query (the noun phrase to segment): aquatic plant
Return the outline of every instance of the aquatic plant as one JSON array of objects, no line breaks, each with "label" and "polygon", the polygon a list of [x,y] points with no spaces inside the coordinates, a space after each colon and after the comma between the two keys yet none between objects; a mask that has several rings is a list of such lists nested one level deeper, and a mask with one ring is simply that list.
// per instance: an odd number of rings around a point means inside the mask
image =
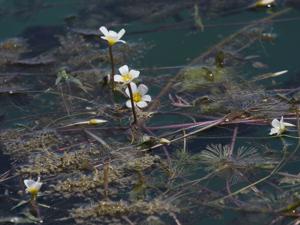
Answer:
[{"label": "aquatic plant", "polygon": [[102,33],[105,36],[101,36],[101,38],[107,41],[110,46],[112,46],[117,43],[119,42],[123,43],[127,43],[123,40],[121,40],[125,33],[125,29],[121,29],[117,34],[115,31],[109,30],[109,32],[105,26],[101,26],[99,29]]},{"label": "aquatic plant", "polygon": [[112,46],[119,42],[123,43],[127,43],[125,41],[121,40],[121,39],[125,33],[125,29],[121,29],[117,34],[116,32],[111,30],[109,32],[105,26],[102,26],[98,29],[101,31],[104,36],[102,36],[100,37],[108,42],[110,60],[111,62],[111,73],[109,76],[109,81],[112,87],[113,88],[114,88],[114,84],[115,66],[114,59],[113,55]]},{"label": "aquatic plant", "polygon": [[37,181],[35,181],[30,179],[26,179],[25,178],[24,183],[26,187],[26,192],[31,194],[32,198],[32,199],[36,199],[37,195],[40,190],[41,187],[43,183],[41,182],[40,181],[40,177],[38,177]]},{"label": "aquatic plant", "polygon": [[[207,224],[213,218],[228,218],[227,212],[239,223],[242,214],[242,223],[283,224],[299,221],[299,177],[297,169],[299,141],[297,130],[299,113],[298,88],[278,89],[288,72],[268,68],[263,58],[257,59],[265,49],[265,41],[272,42],[283,36],[272,30],[271,21],[277,17],[276,22],[289,21],[296,18],[277,18],[290,11],[279,7],[277,11],[259,20],[215,25],[211,19],[260,7],[257,3],[264,4],[262,8],[268,8],[269,1],[228,0],[194,1],[154,0],[150,2],[113,0],[85,2],[78,0],[79,13],[66,17],[67,32],[56,31],[56,28],[46,28],[51,45],[41,46],[36,37],[37,28],[27,31],[28,40],[18,39],[2,41],[0,45],[0,69],[3,76],[0,80],[1,121],[0,140],[0,155],[3,159],[3,172],[0,176],[1,194],[1,210],[6,216],[0,219],[0,223],[11,223],[80,224],[92,225],[97,224]],[[129,35],[134,35],[184,29],[186,38],[196,38],[199,30],[207,32],[212,27],[230,27],[246,24],[243,28],[228,36],[184,65],[148,67],[147,59],[141,61],[135,57],[138,52],[139,57],[147,56],[144,50],[153,46],[160,54],[164,49],[157,43],[149,43],[143,39],[133,39],[125,45],[120,45],[125,29],[118,33],[101,26],[100,32],[95,28],[100,23],[115,27],[128,26]],[[30,193],[36,193],[42,183],[28,178],[43,177],[43,193],[36,199],[27,200],[27,196],[21,190],[27,189]],[[19,105],[12,101],[12,95],[18,95],[27,97],[28,102]],[[32,5],[39,9],[52,8],[56,3],[47,4],[36,0]],[[101,85],[106,73],[115,88],[108,91],[106,87]],[[280,139],[266,135],[272,120],[272,134],[280,134]],[[108,44],[109,53],[98,44],[100,37]],[[18,5],[20,12],[31,5],[27,1]],[[287,135],[282,135],[286,128],[292,124],[296,127]],[[188,46],[183,40],[182,45],[198,50],[198,41]],[[133,124],[128,123],[128,114],[133,109]],[[127,64],[134,64],[138,70],[129,68]],[[115,65],[120,65],[119,71],[114,73]],[[153,94],[153,99],[147,93],[149,88]],[[291,122],[285,124],[282,117]],[[150,75],[141,77],[140,72]],[[158,20],[161,24],[150,24]],[[183,59],[188,57],[181,52]],[[182,40],[180,31],[177,36]]]},{"label": "aquatic plant", "polygon": [[151,101],[151,96],[146,94],[148,91],[148,87],[145,85],[141,84],[137,87],[138,86],[134,83],[129,83],[127,88],[126,88],[125,92],[129,98],[131,99],[126,102],[126,106],[133,109],[134,121],[133,123],[137,123],[137,119],[136,114],[134,110],[136,106],[140,108],[144,108],[147,107],[148,103],[146,103]]},{"label": "aquatic plant", "polygon": [[259,164],[264,163],[262,157],[258,152],[258,150],[253,147],[242,146],[237,149],[235,154],[230,145],[223,145],[219,144],[217,145],[210,145],[206,147],[206,149],[201,152],[198,157],[201,162],[206,165],[209,171],[215,171],[231,169],[249,169]]},{"label": "aquatic plant", "polygon": [[273,128],[271,128],[270,135],[277,134],[275,135],[280,135],[286,131],[288,129],[285,127],[293,127],[296,125],[289,123],[283,121],[283,115],[280,120],[280,121],[277,119],[273,119],[271,124]]},{"label": "aquatic plant", "polygon": [[177,209],[163,201],[159,199],[156,199],[150,202],[138,201],[133,203],[122,201],[117,202],[107,201],[102,201],[89,205],[91,206],[76,208],[72,210],[71,215],[78,223],[84,223],[85,219],[89,218],[95,221],[99,221],[103,217],[107,216],[111,217],[122,218],[122,216],[142,214],[147,215],[160,215],[172,213],[177,212]]}]

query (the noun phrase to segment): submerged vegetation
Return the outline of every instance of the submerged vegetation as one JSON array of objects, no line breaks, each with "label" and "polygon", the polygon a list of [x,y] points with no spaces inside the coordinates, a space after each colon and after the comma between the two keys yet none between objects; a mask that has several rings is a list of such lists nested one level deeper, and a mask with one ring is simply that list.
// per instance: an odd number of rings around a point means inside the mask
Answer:
[{"label": "submerged vegetation", "polygon": [[[299,7],[295,1],[226,1],[218,0],[208,1],[196,0],[178,1],[164,0],[144,1],[140,0],[126,1],[117,0],[87,1],[77,0],[78,14],[65,17],[65,24],[55,29],[32,31],[31,35],[25,32],[19,37],[9,38],[0,42],[0,159],[3,164],[0,168],[0,224],[130,224],[145,225],[217,223],[226,224],[299,224],[299,189],[300,179],[298,163],[299,157],[299,89],[298,80],[291,86],[285,86],[281,78],[292,74],[285,68],[274,69],[259,61],[266,51],[265,44],[274,46],[280,37],[271,28],[274,23],[285,22],[299,19],[287,16],[295,10],[287,6]],[[256,18],[237,25],[242,27],[205,50],[200,52],[184,66],[148,67],[147,53],[161,44],[159,38],[155,43],[133,38],[164,31],[187,30],[193,34],[205,33],[207,28],[219,25],[205,23],[209,20],[244,13],[245,11]],[[35,17],[38,12],[48,9],[63,7],[64,3],[33,1],[12,1],[13,7],[3,17],[13,16],[23,20]],[[37,33],[48,31],[46,40],[36,40]],[[163,62],[163,50],[157,56]],[[193,48],[201,44],[195,42]],[[220,24],[225,27],[233,24]]]}]

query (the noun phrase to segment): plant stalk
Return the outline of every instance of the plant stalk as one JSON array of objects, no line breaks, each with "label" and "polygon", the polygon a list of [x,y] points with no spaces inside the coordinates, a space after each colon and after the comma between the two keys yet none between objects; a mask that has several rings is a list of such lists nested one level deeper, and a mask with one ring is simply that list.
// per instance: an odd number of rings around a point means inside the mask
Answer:
[{"label": "plant stalk", "polygon": [[109,186],[108,188],[109,182],[109,171],[110,161],[109,159],[105,159],[104,164],[103,170],[104,188],[104,196],[107,200],[109,193]]},{"label": "plant stalk", "polygon": [[131,84],[127,84],[128,90],[129,90],[131,103],[133,116],[134,119],[133,124],[137,124],[137,117],[135,109],[135,105],[134,102],[132,89],[130,85]]},{"label": "plant stalk", "polygon": [[115,69],[113,54],[112,50],[112,46],[110,44],[109,46],[109,53],[111,65],[111,73],[109,79],[110,77],[110,84],[113,90],[114,88],[114,80],[113,78],[115,74],[115,70],[114,67]]}]

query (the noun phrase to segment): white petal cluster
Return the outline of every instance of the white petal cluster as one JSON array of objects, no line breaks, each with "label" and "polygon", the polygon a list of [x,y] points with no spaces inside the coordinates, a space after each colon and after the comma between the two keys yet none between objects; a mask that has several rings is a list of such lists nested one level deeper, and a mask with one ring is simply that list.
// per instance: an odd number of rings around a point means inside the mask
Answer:
[{"label": "white petal cluster", "polygon": [[114,80],[115,82],[119,82],[124,84],[128,84],[134,80],[132,79],[136,79],[135,78],[139,77],[140,72],[136,70],[129,70],[129,67],[126,65],[125,65],[119,68],[119,70],[120,74],[118,74],[114,75]]},{"label": "white petal cluster", "polygon": [[283,115],[280,120],[280,121],[277,119],[273,119],[271,123],[272,126],[271,130],[269,134],[272,135],[277,134],[275,135],[280,135],[286,131],[288,129],[285,127],[292,127],[296,125],[293,124],[284,122],[283,119]]},{"label": "white petal cluster", "polygon": [[37,181],[35,181],[31,179],[26,179],[25,178],[24,183],[26,187],[26,192],[31,194],[32,195],[36,196],[38,193],[43,183],[41,182],[40,181],[40,177],[38,177]]},{"label": "white petal cluster", "polygon": [[126,32],[125,29],[121,29],[118,33],[114,31],[110,30],[108,30],[105,26],[101,26],[99,29],[102,33],[105,36],[101,36],[101,38],[107,41],[110,46],[112,46],[117,43],[119,42],[123,43],[127,43],[123,40],[121,40],[121,39],[125,33]]},{"label": "white petal cluster", "polygon": [[[134,105],[140,108],[144,108],[147,107],[149,101],[150,102],[151,100],[151,96],[145,94],[148,92],[148,88],[146,85],[142,84],[141,84],[137,87],[138,86],[134,83],[130,83],[129,85],[131,86],[133,97]],[[132,108],[131,101],[130,99],[128,101],[127,99],[126,105],[128,108]],[[130,93],[129,88],[126,88],[125,92],[129,98],[130,98]]]}]

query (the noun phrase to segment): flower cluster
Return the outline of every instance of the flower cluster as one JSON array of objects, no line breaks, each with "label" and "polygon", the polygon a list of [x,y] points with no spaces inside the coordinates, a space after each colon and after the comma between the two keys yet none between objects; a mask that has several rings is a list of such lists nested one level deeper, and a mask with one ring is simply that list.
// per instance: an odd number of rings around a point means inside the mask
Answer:
[{"label": "flower cluster", "polygon": [[[129,99],[126,103],[127,107],[132,109],[133,114],[134,118],[134,123],[138,122],[135,110],[135,107],[141,108],[145,108],[151,100],[151,96],[147,95],[148,89],[147,85],[141,84],[138,86],[132,81],[140,76],[140,72],[133,69],[129,69],[128,65],[124,65],[118,69],[120,74],[113,74],[113,82],[117,82],[127,86],[125,92]],[[105,35],[100,37],[107,41],[110,48],[110,53],[112,64],[112,73],[114,70],[113,58],[112,55],[111,46],[119,42],[126,43],[125,41],[121,40],[126,31],[122,28],[117,34],[117,32],[110,30],[103,26],[98,29]]]},{"label": "flower cluster", "polygon": [[[136,106],[140,108],[145,108],[151,100],[151,96],[146,94],[148,92],[148,88],[146,85],[142,84],[141,83],[138,87],[134,82],[132,82],[135,78],[139,77],[140,72],[136,70],[129,70],[128,66],[126,65],[125,65],[119,68],[119,70],[120,74],[114,75],[114,81],[117,82],[127,85],[127,87],[125,91],[126,95],[130,98],[128,101],[127,99],[126,105],[128,108],[132,108],[131,99],[133,100],[134,106]],[[131,92],[132,92],[132,96],[131,97]]]}]

